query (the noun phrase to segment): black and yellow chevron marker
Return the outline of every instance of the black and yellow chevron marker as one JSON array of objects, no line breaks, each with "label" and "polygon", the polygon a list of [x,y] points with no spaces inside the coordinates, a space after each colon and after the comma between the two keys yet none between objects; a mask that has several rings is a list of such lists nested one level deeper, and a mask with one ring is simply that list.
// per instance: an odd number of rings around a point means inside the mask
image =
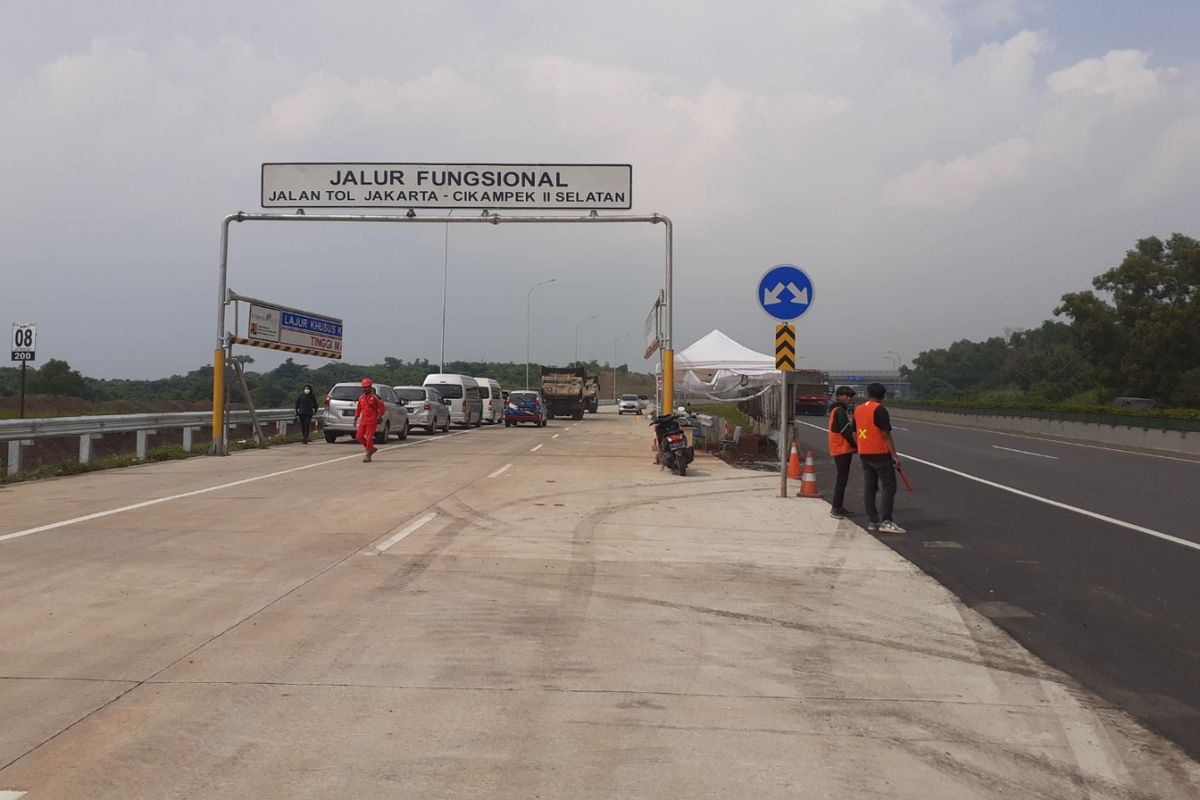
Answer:
[{"label": "black and yellow chevron marker", "polygon": [[795,329],[793,325],[785,323],[776,326],[775,347],[776,369],[785,372],[795,371],[796,362]]},{"label": "black and yellow chevron marker", "polygon": [[260,341],[231,336],[228,341],[232,344],[238,344],[258,347],[292,353],[317,356],[334,359],[341,359],[341,353],[321,350],[292,345]]}]

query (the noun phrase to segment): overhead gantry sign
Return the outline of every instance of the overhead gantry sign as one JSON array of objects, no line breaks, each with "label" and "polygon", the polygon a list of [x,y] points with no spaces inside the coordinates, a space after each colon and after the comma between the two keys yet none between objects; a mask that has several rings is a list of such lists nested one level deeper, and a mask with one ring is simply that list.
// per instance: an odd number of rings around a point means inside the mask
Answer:
[{"label": "overhead gantry sign", "polygon": [[[235,213],[224,217],[221,234],[213,395],[213,454],[226,455],[228,438],[223,413],[223,381],[227,332],[229,227],[233,222],[314,222],[474,224],[583,224],[636,223],[663,224],[665,232],[665,273],[661,307],[660,366],[666,403],[673,397],[673,225],[665,215],[598,214],[599,210],[630,209],[632,200],[630,165],[355,163],[262,164],[261,202],[264,208],[297,208],[296,213]],[[306,214],[304,208],[366,208],[409,208],[404,215]],[[504,216],[490,212],[498,208],[507,209],[588,211],[584,216]],[[416,208],[460,208],[482,210],[480,217],[418,216]],[[398,201],[394,192],[431,192],[418,201]]]}]

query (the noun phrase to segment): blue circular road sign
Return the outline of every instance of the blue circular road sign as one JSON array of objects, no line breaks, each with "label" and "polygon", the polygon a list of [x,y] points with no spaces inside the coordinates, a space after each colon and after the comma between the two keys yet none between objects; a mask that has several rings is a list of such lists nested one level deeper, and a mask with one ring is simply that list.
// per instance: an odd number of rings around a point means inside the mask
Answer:
[{"label": "blue circular road sign", "polygon": [[768,270],[758,284],[757,299],[762,308],[769,316],[782,321],[794,320],[807,312],[811,307],[813,300],[813,285],[811,279],[801,268],[783,263]]}]

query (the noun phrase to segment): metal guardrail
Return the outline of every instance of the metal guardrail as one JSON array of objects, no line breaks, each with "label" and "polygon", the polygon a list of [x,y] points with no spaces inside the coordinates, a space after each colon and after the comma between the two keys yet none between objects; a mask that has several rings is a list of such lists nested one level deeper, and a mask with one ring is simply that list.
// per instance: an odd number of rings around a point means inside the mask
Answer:
[{"label": "metal guardrail", "polygon": [[994,408],[978,408],[950,406],[945,407],[912,403],[890,402],[890,406],[897,410],[911,410],[969,416],[1002,417],[1085,423],[1152,430],[1170,430],[1190,432],[1200,431],[1200,420],[1165,416],[1150,416],[1041,410],[1025,410]]},{"label": "metal guardrail", "polygon": [[[147,437],[161,430],[183,430],[182,446],[186,450],[192,450],[192,433],[211,424],[212,412],[199,412],[103,415],[13,420],[0,420],[0,441],[8,441],[7,473],[11,475],[21,471],[21,447],[32,445],[35,440],[79,436],[79,461],[87,464],[91,459],[92,442],[106,434],[137,433],[136,456],[144,459],[147,448]],[[260,422],[276,422],[281,427],[294,418],[294,409],[267,409],[256,412]],[[227,422],[232,427],[249,425],[251,421],[249,411],[232,411]]]}]

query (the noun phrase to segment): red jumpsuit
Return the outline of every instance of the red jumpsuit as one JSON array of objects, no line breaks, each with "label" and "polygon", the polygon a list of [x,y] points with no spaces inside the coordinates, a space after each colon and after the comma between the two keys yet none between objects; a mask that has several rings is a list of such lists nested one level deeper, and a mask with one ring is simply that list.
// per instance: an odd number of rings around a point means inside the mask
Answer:
[{"label": "red jumpsuit", "polygon": [[356,439],[365,448],[368,453],[374,453],[376,449],[373,440],[379,419],[385,415],[386,408],[376,395],[364,393],[358,400],[355,415],[358,423]]}]

